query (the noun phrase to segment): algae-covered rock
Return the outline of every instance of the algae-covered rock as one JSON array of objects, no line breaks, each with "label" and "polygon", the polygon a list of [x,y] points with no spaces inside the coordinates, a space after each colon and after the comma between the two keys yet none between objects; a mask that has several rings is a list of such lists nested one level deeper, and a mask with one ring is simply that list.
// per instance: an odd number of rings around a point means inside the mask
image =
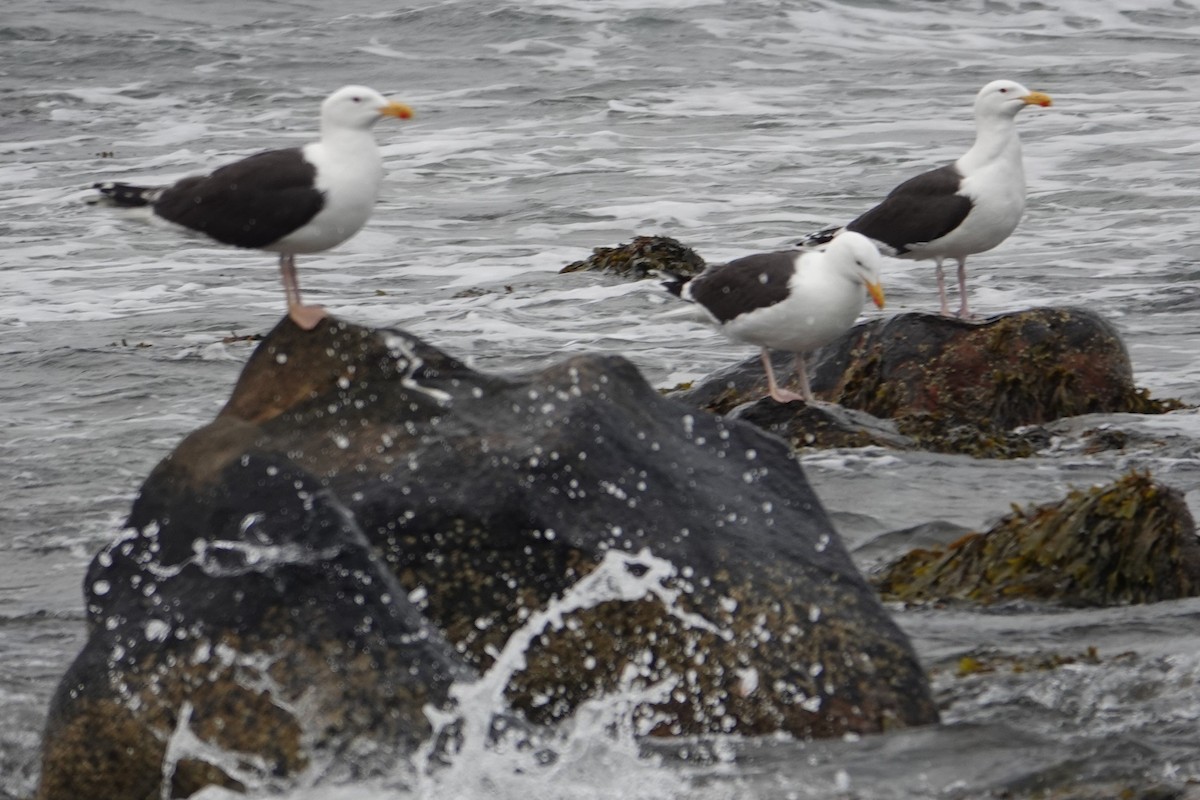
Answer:
[{"label": "algae-covered rock", "polygon": [[986,604],[1015,600],[1040,600],[1074,606],[1098,606],[1167,600],[1200,595],[1200,546],[1190,514],[1180,493],[1153,481],[1147,474],[1131,473],[1111,484],[1086,490],[1074,490],[1062,502],[1015,511],[986,533],[972,533],[943,549],[917,549],[879,571],[873,580],[884,599],[911,602],[963,600]]},{"label": "algae-covered rock", "polygon": [[1039,308],[1003,314],[976,322],[925,314],[903,314],[862,327],[857,337],[843,341],[826,362],[833,396],[839,403],[893,419],[922,413],[975,422],[983,421],[1004,430],[1087,413],[1127,411],[1145,413],[1166,410],[1134,385],[1129,357],[1117,331],[1096,313],[1075,308]]},{"label": "algae-covered rock", "polygon": [[[966,321],[929,314],[909,313],[863,323],[809,357],[811,385],[817,398],[895,421],[898,432],[925,449],[982,456],[1017,457],[1031,455],[1049,440],[1043,431],[1016,429],[1066,417],[1097,412],[1159,413],[1181,407],[1177,401],[1156,401],[1134,385],[1129,357],[1116,330],[1092,311],[1068,308],[1045,308],[1013,312],[978,321]],[[765,393],[763,373],[756,357],[719,372],[673,397],[722,414]],[[786,375],[788,354],[774,354],[778,370]]]},{"label": "algae-covered rock", "polygon": [[580,271],[604,271],[642,279],[657,272],[669,272],[681,275],[696,275],[705,269],[705,262],[695,251],[672,238],[663,236],[638,236],[632,242],[613,247],[597,247],[587,259],[567,265],[559,272],[564,273]]},{"label": "algae-covered rock", "polygon": [[1197,796],[1193,789],[1184,784],[1161,782],[1145,783],[1131,779],[1131,781],[1088,783],[1079,785],[1048,789],[1039,787],[1023,793],[1008,791],[1003,797],[1013,800],[1020,800],[1027,797],[1031,800],[1196,800]]}]

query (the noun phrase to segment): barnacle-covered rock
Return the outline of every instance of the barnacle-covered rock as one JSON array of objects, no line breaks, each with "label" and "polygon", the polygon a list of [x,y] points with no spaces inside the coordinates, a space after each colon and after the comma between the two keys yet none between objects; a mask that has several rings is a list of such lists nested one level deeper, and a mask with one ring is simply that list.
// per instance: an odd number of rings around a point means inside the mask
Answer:
[{"label": "barnacle-covered rock", "polygon": [[283,457],[225,449],[243,439],[249,427],[225,416],[184,442],[145,483],[123,535],[95,557],[85,582],[90,638],[60,684],[46,728],[39,798],[140,798],[160,795],[165,783],[172,796],[187,796],[207,785],[266,788],[349,751],[355,753],[354,771],[384,770],[430,735],[424,706],[443,704],[452,677],[469,673],[442,638],[406,600],[404,591],[373,552],[346,509],[311,476]]},{"label": "barnacle-covered rock", "polygon": [[143,798],[168,790],[182,795],[208,784],[280,786],[315,762],[366,774],[375,752],[402,753],[430,732],[420,708],[445,699],[448,684],[468,667],[487,668],[515,641],[505,696],[512,709],[534,723],[554,723],[609,692],[635,692],[637,729],[656,735],[785,731],[798,736],[829,736],[931,722],[938,718],[925,676],[908,642],[852,562],[788,447],[751,425],[694,411],[662,397],[621,357],[576,357],[534,374],[507,379],[478,372],[401,331],[368,329],[329,319],[308,333],[285,320],[256,348],[219,418],[187,438],[147,479],[123,537],[96,557],[88,577],[90,640],[61,685],[46,732],[42,800],[82,797]]}]

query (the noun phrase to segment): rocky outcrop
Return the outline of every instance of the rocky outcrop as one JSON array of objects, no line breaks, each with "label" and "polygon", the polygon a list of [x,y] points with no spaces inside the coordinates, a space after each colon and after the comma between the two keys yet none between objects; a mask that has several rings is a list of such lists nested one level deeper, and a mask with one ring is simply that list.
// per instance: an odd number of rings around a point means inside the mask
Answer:
[{"label": "rocky outcrop", "polygon": [[[818,398],[895,422],[898,431],[923,448],[984,455],[1026,456],[1045,443],[1046,436],[1012,429],[1093,412],[1159,413],[1179,407],[1179,403],[1156,401],[1134,385],[1129,357],[1116,330],[1098,315],[1082,309],[1046,308],[1011,312],[975,322],[927,314],[907,313],[862,324],[809,358],[812,389]],[[756,358],[714,375],[696,386],[671,394],[682,401],[721,413],[766,394],[762,371]],[[786,373],[788,354],[779,354],[779,365]]]},{"label": "rocky outcrop", "polygon": [[614,247],[597,247],[587,259],[569,264],[559,272],[566,273],[581,271],[602,271],[635,278],[644,278],[660,272],[666,272],[682,275],[696,275],[704,270],[706,263],[695,251],[672,238],[661,236],[639,236],[630,242]]},{"label": "rocky outcrop", "polygon": [[145,483],[123,536],[95,557],[85,582],[90,638],[59,686],[46,728],[40,798],[140,798],[159,795],[164,784],[173,796],[187,796],[205,786],[268,788],[307,770],[337,772],[344,753],[354,753],[354,770],[384,769],[431,733],[422,707],[444,703],[451,678],[468,672],[441,637],[407,602],[405,592],[376,556],[343,505],[315,479],[284,457],[229,449],[246,433],[246,425],[224,417],[184,443]]},{"label": "rocky outcrop", "polygon": [[47,731],[41,797],[145,797],[165,777],[181,791],[205,784],[237,785],[247,773],[283,781],[317,761],[352,757],[411,746],[430,730],[417,709],[440,701],[462,664],[487,670],[510,640],[522,643],[504,694],[511,708],[536,724],[562,720],[587,700],[612,692],[638,692],[637,725],[652,734],[789,732],[798,736],[826,736],[932,722],[938,717],[914,652],[850,560],[787,446],[747,424],[692,411],[655,393],[627,361],[614,357],[580,357],[515,380],[481,374],[402,332],[369,330],[330,319],[306,334],[285,320],[259,345],[217,420],[188,437],[145,483],[124,538],[98,555],[87,578],[91,640],[64,680]]},{"label": "rocky outcrop", "polygon": [[986,533],[971,533],[945,548],[916,549],[881,570],[874,580],[885,599],[912,602],[960,600],[986,604],[1015,600],[1038,600],[1073,606],[1097,606],[1152,602],[1200,595],[1200,545],[1191,516],[1180,492],[1152,481],[1148,475],[1132,473],[1111,484],[1087,490],[1075,490],[1062,502],[1013,512]]}]

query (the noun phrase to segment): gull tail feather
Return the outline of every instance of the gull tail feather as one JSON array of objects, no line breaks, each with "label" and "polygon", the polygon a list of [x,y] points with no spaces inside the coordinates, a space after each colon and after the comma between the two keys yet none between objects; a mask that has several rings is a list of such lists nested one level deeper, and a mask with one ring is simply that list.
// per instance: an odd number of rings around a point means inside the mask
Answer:
[{"label": "gull tail feather", "polygon": [[834,238],[845,230],[844,226],[835,226],[818,231],[807,235],[795,244],[795,248],[806,250],[819,249],[830,243]]},{"label": "gull tail feather", "polygon": [[685,299],[690,299],[683,296],[684,289],[694,276],[688,275],[683,275],[666,271],[659,273],[668,279],[661,282],[661,284],[667,291],[676,296]]},{"label": "gull tail feather", "polygon": [[93,188],[102,195],[102,199],[116,206],[130,208],[145,207],[153,204],[161,194],[162,188],[138,186],[122,182],[103,182],[93,184]]}]

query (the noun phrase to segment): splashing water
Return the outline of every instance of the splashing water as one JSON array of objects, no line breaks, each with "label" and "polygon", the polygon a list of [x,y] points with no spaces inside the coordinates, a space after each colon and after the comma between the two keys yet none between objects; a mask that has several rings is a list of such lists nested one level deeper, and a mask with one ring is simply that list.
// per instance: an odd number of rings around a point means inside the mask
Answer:
[{"label": "splashing water", "polygon": [[[526,651],[546,629],[561,630],[570,614],[608,602],[655,598],[686,626],[724,634],[717,626],[701,615],[677,610],[678,592],[663,585],[677,574],[676,566],[644,549],[634,554],[609,550],[593,571],[545,608],[533,614],[495,656],[494,664],[477,680],[456,683],[451,689],[452,709],[425,708],[435,733],[413,758],[388,777],[347,787],[323,785],[317,767],[297,779],[300,785],[285,796],[293,800],[322,800],[326,798],[486,798],[493,800],[551,797],[567,800],[607,797],[654,800],[696,794],[683,773],[664,766],[662,757],[647,755],[637,739],[653,721],[635,720],[636,709],[665,700],[675,685],[669,681],[635,689],[636,667],[629,666],[618,691],[584,702],[569,720],[551,729],[533,729],[514,719],[505,702],[505,690],[512,678],[526,667]],[[188,756],[213,757],[212,748],[191,735],[187,725],[189,709],[185,708],[167,752],[172,764]],[[212,786],[197,796],[208,800],[243,797]],[[241,769],[236,776],[259,790],[271,790],[247,772]],[[216,753],[218,765],[236,762],[229,753]]]},{"label": "splashing water", "polygon": [[[643,232],[673,235],[713,262],[792,244],[802,234],[852,218],[903,178],[959,156],[970,138],[969,98],[984,81],[1007,76],[1055,95],[1054,111],[1021,119],[1030,201],[1019,232],[972,268],[980,310],[1068,304],[1092,307],[1119,325],[1140,384],[1159,396],[1200,402],[1195,310],[1200,84],[1194,78],[1195,4],[1176,0],[897,3],[892,0],[539,0],[525,4],[450,0],[385,9],[372,2],[244,4],[129,1],[102,15],[92,5],[6,0],[0,19],[0,85],[8,101],[0,144],[0,239],[7,255],[0,296],[0,520],[0,800],[33,796],[46,707],[65,666],[84,643],[78,585],[93,554],[109,542],[143,477],[188,433],[220,409],[250,346],[225,335],[269,329],[281,314],[277,274],[263,254],[216,247],[87,206],[93,179],[168,181],[259,150],[308,140],[315,102],[333,86],[367,80],[417,106],[419,119],[379,137],[390,175],[371,225],[343,247],[304,261],[305,289],[346,320],[407,330],[486,372],[529,372],[582,352],[624,354],[657,386],[686,383],[751,354],[667,303],[656,288],[590,274],[556,275],[563,265]],[[625,697],[606,696],[531,749],[553,750],[553,764],[496,740],[413,774],[338,787],[338,798],[457,797],[585,797],[892,798],[980,796],[1087,775],[1195,783],[1200,599],[1146,607],[1049,614],[893,610],[932,672],[947,715],[943,727],[840,742],[720,740],[742,754],[724,777],[634,755],[654,745],[611,733]],[[812,452],[801,459],[848,544],[932,521],[978,528],[1016,503],[1057,501],[1067,489],[1144,467],[1182,490],[1200,516],[1200,415],[1188,411],[1153,420],[1080,420],[1131,431],[1130,447],[1093,453],[1058,445],[1034,458],[1002,463],[877,449]],[[1051,671],[956,676],[959,658],[1041,652],[1071,656],[1096,646],[1101,662]],[[932,265],[891,260],[886,281],[894,310],[929,309]],[[296,798],[323,798],[336,792],[313,785],[289,789]]]},{"label": "splashing water", "polygon": [[[595,787],[604,787],[605,795],[614,790],[614,777],[621,785],[621,797],[663,798],[683,789],[682,780],[659,767],[656,759],[643,759],[638,749],[633,713],[639,706],[664,700],[674,687],[669,681],[639,689],[630,688],[637,671],[629,666],[616,693],[584,703],[569,722],[553,730],[534,733],[512,728],[513,736],[497,735],[495,721],[506,715],[504,692],[514,675],[525,669],[527,648],[547,629],[561,629],[568,614],[615,600],[628,602],[654,596],[686,626],[719,632],[714,624],[697,614],[677,611],[678,592],[664,587],[664,582],[676,575],[676,566],[644,549],[635,554],[608,551],[595,570],[571,587],[561,598],[534,614],[511,636],[486,673],[479,680],[454,686],[450,693],[458,708],[454,713],[427,711],[440,734],[455,727],[459,743],[453,752],[443,754],[446,766],[432,768],[418,778],[413,790],[416,797],[535,797],[549,794],[560,797],[597,797]],[[433,743],[417,758],[417,764],[434,762]]]}]

